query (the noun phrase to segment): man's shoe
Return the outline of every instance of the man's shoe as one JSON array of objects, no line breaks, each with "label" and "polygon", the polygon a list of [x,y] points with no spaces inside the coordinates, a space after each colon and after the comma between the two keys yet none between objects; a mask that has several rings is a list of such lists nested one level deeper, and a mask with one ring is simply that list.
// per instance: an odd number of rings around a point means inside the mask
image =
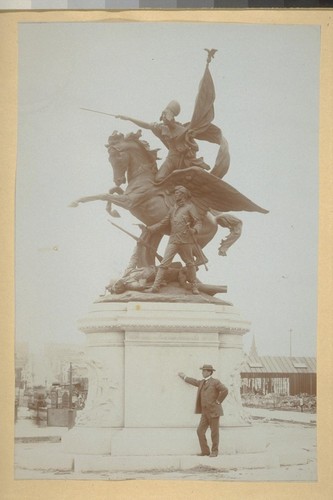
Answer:
[{"label": "man's shoe", "polygon": [[210,453],[200,453],[198,454],[196,455],[198,456],[210,456]]},{"label": "man's shoe", "polygon": [[212,457],[217,457],[218,456],[218,452],[211,452],[209,456]]}]

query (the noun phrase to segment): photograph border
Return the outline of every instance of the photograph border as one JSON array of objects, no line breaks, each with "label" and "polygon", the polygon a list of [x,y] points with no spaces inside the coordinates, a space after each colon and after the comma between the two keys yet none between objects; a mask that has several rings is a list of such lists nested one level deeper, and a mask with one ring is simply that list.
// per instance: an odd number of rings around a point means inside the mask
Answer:
[{"label": "photograph border", "polygon": [[[0,134],[1,148],[1,182],[0,211],[3,223],[3,237],[1,265],[1,345],[3,353],[0,368],[2,384],[0,412],[0,421],[4,423],[0,458],[1,494],[4,499],[36,499],[43,498],[54,499],[105,498],[110,495],[114,498],[167,498],[177,499],[186,496],[190,498],[221,498],[222,493],[227,498],[292,498],[296,495],[305,498],[330,498],[332,493],[332,421],[333,409],[330,382],[332,378],[332,308],[331,303],[332,291],[333,205],[332,196],[333,78],[333,46],[332,9],[303,9],[233,10],[177,9],[173,10],[95,11],[38,11],[4,12],[0,16],[1,49],[1,79],[0,98],[2,114],[5,118]],[[303,482],[254,482],[202,481],[134,480],[128,481],[52,480],[14,480],[14,327],[15,323],[14,280],[15,174],[17,145],[18,25],[23,22],[172,22],[259,24],[319,25],[321,30],[320,76],[319,179],[319,243],[318,284],[318,329],[317,333],[318,399],[318,481],[313,483]]]}]

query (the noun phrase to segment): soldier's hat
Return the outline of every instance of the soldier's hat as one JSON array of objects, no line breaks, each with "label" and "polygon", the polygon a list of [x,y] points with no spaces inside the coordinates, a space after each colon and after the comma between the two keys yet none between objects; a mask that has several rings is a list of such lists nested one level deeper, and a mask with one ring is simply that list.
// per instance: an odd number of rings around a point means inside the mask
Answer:
[{"label": "soldier's hat", "polygon": [[175,185],[174,191],[181,191],[185,193],[189,192],[187,191],[189,190],[185,187],[181,185],[177,185],[176,187]]},{"label": "soldier's hat", "polygon": [[214,366],[207,364],[205,364],[201,367],[200,368],[201,370],[205,370],[216,371],[213,367]]},{"label": "soldier's hat", "polygon": [[175,185],[174,192],[179,191],[183,193],[188,198],[192,197],[190,192],[186,187],[179,185],[177,185],[176,187]]}]

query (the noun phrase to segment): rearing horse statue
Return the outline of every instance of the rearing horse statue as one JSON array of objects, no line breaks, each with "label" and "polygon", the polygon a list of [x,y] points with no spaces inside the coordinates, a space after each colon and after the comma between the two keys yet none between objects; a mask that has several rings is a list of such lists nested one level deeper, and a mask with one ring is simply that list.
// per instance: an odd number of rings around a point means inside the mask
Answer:
[{"label": "rearing horse statue", "polygon": [[[197,237],[197,242],[202,249],[215,235],[219,226],[229,229],[230,233],[221,243],[219,250],[219,255],[226,255],[226,251],[240,236],[242,223],[238,218],[220,211],[240,210],[255,211],[264,213],[268,211],[255,204],[231,186],[215,176],[198,167],[191,167],[175,171],[161,182],[155,182],[155,178],[158,171],[156,162],[158,150],[151,150],[148,143],[141,139],[141,131],[126,136],[116,131],[109,138],[108,144],[109,160],[113,169],[114,186],[109,192],[80,198],[73,202],[70,206],[75,207],[79,204],[98,200],[107,202],[107,211],[113,216],[119,215],[112,208],[112,204],[130,211],[135,217],[148,226],[157,223],[165,217],[174,202],[173,188],[177,185],[183,185],[189,189],[192,195],[192,200],[196,205],[202,219],[202,228]],[[159,242],[163,235],[154,234],[149,244],[157,249]],[[120,186],[127,182],[125,192]],[[195,249],[193,254],[199,258]]]}]

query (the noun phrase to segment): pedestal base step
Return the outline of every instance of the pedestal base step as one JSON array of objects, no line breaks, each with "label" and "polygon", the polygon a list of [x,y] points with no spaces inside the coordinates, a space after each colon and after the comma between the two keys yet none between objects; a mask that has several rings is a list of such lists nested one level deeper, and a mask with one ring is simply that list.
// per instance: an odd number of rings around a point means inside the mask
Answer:
[{"label": "pedestal base step", "polygon": [[[199,468],[201,469],[205,468],[224,471],[234,469],[278,468],[280,465],[279,457],[269,453],[259,453],[261,454],[221,455],[216,458],[192,456],[156,456],[152,457],[142,456],[124,456],[120,457],[106,456],[92,456],[90,455],[74,457],[74,472],[114,472],[129,471],[133,472],[148,471],[172,471],[187,470]],[[303,457],[300,463],[306,463],[306,459]]]},{"label": "pedestal base step", "polygon": [[[113,457],[170,456],[191,456],[201,452],[196,434],[196,428],[122,428],[106,429],[75,427],[62,438],[63,451],[73,455],[109,455]],[[220,450],[223,455],[232,455],[266,453],[268,444],[265,432],[258,433],[257,428],[247,427],[238,427],[228,428],[220,427]],[[207,434],[208,445],[211,446],[210,433],[208,429]]]},{"label": "pedestal base step", "polygon": [[[236,469],[266,469],[279,468],[280,466],[303,465],[308,463],[308,456],[307,452],[284,454],[280,456],[272,452],[248,454],[222,455],[213,458],[207,457],[199,457],[195,455],[173,456],[122,456],[100,455],[70,455],[58,450],[46,455],[44,450],[32,450],[27,450],[16,457],[15,463],[18,468],[29,470],[73,472],[87,473],[92,472],[128,472],[161,471],[159,472],[211,469],[225,471]],[[59,447],[55,443],[51,447]]]}]

